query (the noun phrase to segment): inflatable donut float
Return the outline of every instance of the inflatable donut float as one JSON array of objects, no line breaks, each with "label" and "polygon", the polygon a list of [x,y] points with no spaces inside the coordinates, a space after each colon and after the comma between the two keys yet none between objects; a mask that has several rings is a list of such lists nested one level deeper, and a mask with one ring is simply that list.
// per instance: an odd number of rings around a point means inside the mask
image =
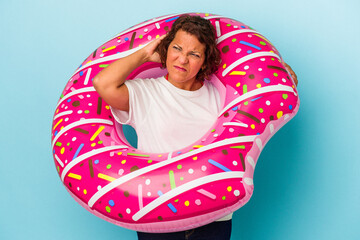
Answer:
[{"label": "inflatable donut float", "polygon": [[[149,20],[122,32],[92,52],[70,78],[63,91],[56,107],[52,128],[52,148],[55,165],[62,182],[74,199],[89,211],[99,217],[120,226],[138,231],[149,232],[171,232],[189,229],[207,224],[233,212],[243,206],[250,198],[253,192],[253,176],[256,163],[263,148],[270,138],[297,113],[299,106],[298,94],[293,80],[284,66],[280,54],[270,42],[258,32],[244,24],[229,18],[210,14],[190,13],[209,19],[216,29],[217,44],[222,56],[222,62],[218,71],[211,80],[220,92],[223,107],[214,126],[202,138],[183,149],[168,153],[152,153],[140,152],[129,144],[124,136],[122,126],[115,121],[109,106],[97,93],[92,84],[92,79],[112,62],[130,54],[168,31],[179,15],[169,15]],[[167,74],[157,63],[147,63],[134,70],[128,78],[145,77],[158,77]]]}]

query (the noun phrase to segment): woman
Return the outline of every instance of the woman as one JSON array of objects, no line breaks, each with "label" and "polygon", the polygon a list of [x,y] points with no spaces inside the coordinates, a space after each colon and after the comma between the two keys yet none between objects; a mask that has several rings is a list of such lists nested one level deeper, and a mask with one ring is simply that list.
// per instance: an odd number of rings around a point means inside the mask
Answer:
[{"label": "woman", "polygon": [[[137,130],[138,138],[138,149],[142,151],[159,153],[173,151],[181,149],[201,138],[216,121],[220,108],[220,98],[217,90],[207,79],[216,71],[220,63],[220,53],[216,47],[215,30],[209,21],[198,16],[183,15],[175,21],[169,33],[155,40],[143,48],[134,53],[111,64],[94,78],[93,83],[96,90],[99,94],[111,107],[115,119],[122,124],[129,124]],[[230,239],[231,231],[231,214],[222,219],[202,227],[182,232],[157,234],[149,233],[138,233],[138,239],[219,239],[223,240]],[[154,79],[137,79],[126,82],[126,79],[131,72],[144,63],[149,61],[162,63],[168,72],[167,76]]]}]

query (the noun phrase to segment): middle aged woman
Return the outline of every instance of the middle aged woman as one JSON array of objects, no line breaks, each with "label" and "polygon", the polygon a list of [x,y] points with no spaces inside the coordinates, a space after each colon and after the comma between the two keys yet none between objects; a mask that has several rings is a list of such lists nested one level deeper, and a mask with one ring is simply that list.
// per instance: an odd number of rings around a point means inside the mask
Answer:
[{"label": "middle aged woman", "polygon": [[[110,106],[115,119],[122,124],[128,124],[135,128],[138,136],[138,149],[145,152],[162,153],[181,149],[201,138],[210,128],[214,124],[221,109],[219,93],[212,83],[206,80],[210,78],[211,74],[215,73],[220,63],[220,54],[216,46],[215,30],[210,21],[197,16],[182,15],[175,21],[169,33],[153,41],[145,47],[126,57],[115,61],[97,75],[93,81],[94,87],[99,94]],[[223,240],[230,239],[231,233],[231,223],[232,213],[216,222],[191,230],[173,233],[144,233],[138,232],[138,239],[219,239]],[[160,62],[167,70],[168,74],[159,78],[126,80],[130,73],[145,62]],[[293,76],[297,84],[296,75],[289,66],[285,65]]]}]

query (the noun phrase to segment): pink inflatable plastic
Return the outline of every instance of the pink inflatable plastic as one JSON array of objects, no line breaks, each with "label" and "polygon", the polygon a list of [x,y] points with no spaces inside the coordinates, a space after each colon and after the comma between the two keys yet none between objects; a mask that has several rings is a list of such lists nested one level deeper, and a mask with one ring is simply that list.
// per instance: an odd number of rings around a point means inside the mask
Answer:
[{"label": "pink inflatable plastic", "polygon": [[[216,30],[218,47],[222,55],[222,62],[218,73],[210,79],[217,87],[222,97],[223,108],[215,125],[201,139],[185,148],[174,152],[157,154],[141,152],[130,146],[123,134],[122,126],[115,122],[109,107],[94,90],[92,83],[93,77],[112,62],[137,50],[152,40],[166,33],[179,15],[172,15],[156,18],[137,25],[121,33],[95,50],[78,68],[68,82],[57,104],[52,129],[52,147],[56,168],[66,188],[76,201],[96,216],[123,227],[143,232],[170,232],[184,230],[207,224],[237,210],[249,200],[253,191],[253,179],[254,169],[261,151],[269,139],[298,112],[299,100],[293,80],[282,63],[283,61],[275,47],[261,34],[240,22],[224,17],[207,14],[198,14],[211,21]],[[159,64],[147,63],[135,70],[129,78],[144,77],[158,77],[166,74]]]}]

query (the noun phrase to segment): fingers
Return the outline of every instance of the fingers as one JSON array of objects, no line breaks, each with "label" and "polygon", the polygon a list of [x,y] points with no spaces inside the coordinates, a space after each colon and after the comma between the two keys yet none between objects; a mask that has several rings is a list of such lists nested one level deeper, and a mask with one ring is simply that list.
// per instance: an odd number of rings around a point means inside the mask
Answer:
[{"label": "fingers", "polygon": [[292,78],[293,79],[296,86],[298,85],[298,81],[297,76],[293,70],[288,64],[284,62],[284,65],[290,74]]}]

